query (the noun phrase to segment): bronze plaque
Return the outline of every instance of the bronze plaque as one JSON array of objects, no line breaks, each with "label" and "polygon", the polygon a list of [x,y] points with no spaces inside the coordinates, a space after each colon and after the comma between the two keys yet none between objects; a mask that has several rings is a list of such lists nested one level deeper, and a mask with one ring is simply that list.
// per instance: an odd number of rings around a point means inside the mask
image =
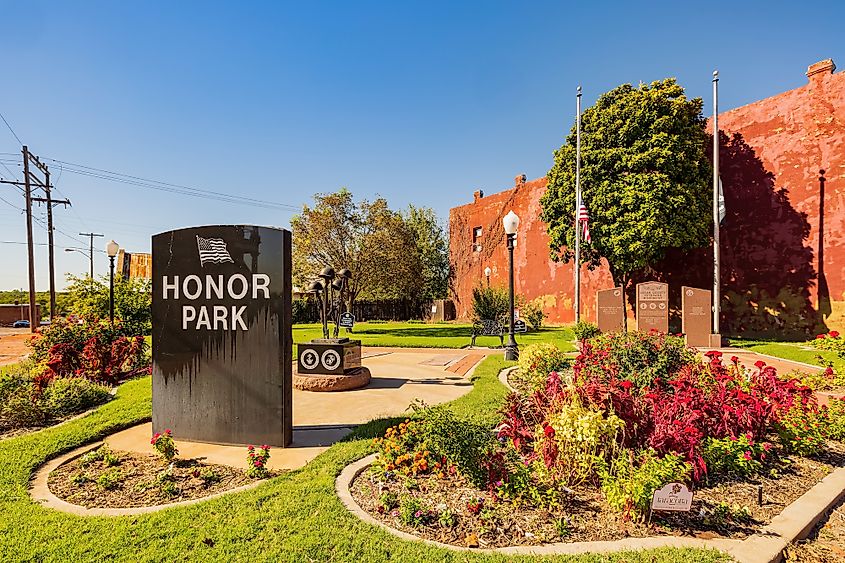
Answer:
[{"label": "bronze plaque", "polygon": [[682,331],[685,335],[687,346],[710,347],[710,335],[712,331],[711,296],[712,291],[683,286],[682,291]]},{"label": "bronze plaque", "polygon": [[663,333],[668,333],[668,284],[659,282],[638,283],[636,287],[637,307],[637,330],[646,332],[653,330]]},{"label": "bronze plaque", "polygon": [[170,428],[177,439],[228,444],[264,444],[287,447],[292,439],[291,242],[291,232],[279,229],[244,225],[219,225],[176,230],[155,235],[152,239],[152,422],[155,433]]},{"label": "bronze plaque", "polygon": [[618,287],[610,289],[596,291],[597,309],[597,324],[600,331],[605,332],[618,332],[623,330],[625,309],[624,308],[624,297],[622,287]]}]

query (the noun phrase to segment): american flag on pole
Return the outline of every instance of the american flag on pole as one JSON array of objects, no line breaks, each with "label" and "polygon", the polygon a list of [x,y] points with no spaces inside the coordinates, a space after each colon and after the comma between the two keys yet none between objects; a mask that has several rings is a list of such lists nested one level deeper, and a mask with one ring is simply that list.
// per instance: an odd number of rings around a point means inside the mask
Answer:
[{"label": "american flag on pole", "polygon": [[588,212],[586,206],[582,203],[579,208],[578,215],[578,222],[579,226],[583,225],[583,230],[582,239],[587,243],[591,243],[591,238],[589,228],[589,221]]},{"label": "american flag on pole", "polygon": [[207,262],[220,264],[226,262],[233,263],[233,260],[229,254],[225,242],[219,238],[204,238],[196,235],[200,261],[202,267]]}]

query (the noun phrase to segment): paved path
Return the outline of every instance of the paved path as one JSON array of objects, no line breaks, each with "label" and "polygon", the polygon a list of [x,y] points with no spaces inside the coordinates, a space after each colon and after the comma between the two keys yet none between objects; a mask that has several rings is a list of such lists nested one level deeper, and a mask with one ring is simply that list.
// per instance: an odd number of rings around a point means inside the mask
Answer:
[{"label": "paved path", "polygon": [[[430,405],[446,402],[462,396],[471,390],[473,384],[466,375],[486,354],[456,350],[430,349],[413,350],[392,348],[383,349],[365,348],[363,363],[372,373],[371,383],[364,388],[341,392],[311,392],[294,390],[294,442],[291,448],[273,448],[269,465],[270,469],[294,469],[302,466],[349,433],[354,426],[376,418],[403,415],[414,400],[419,399]],[[246,468],[246,448],[241,446],[228,446],[180,441],[176,440],[182,458],[204,457],[210,462]],[[107,437],[106,441],[114,450],[152,452],[149,442],[152,431],[151,423],[145,423]],[[459,364],[463,375],[447,369]]]},{"label": "paved path", "polygon": [[823,368],[805,363],[784,359],[758,353],[747,349],[726,347],[727,348],[697,348],[703,354],[710,350],[717,350],[723,353],[723,362],[727,364],[730,360],[731,356],[737,356],[739,359],[739,363],[749,368],[753,368],[755,363],[762,360],[769,366],[773,367],[777,370],[778,374],[785,374],[797,370],[806,373],[814,373],[823,371]]}]

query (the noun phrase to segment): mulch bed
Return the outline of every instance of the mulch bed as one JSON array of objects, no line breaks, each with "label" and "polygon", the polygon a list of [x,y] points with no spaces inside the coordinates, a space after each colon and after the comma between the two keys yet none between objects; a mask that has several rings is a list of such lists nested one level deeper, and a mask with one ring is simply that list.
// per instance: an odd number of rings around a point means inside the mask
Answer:
[{"label": "mulch bed", "polygon": [[[742,539],[759,531],[787,506],[798,498],[836,467],[845,466],[845,445],[829,441],[829,451],[814,458],[783,456],[767,465],[762,475],[747,479],[720,479],[701,484],[695,492],[691,511],[687,513],[654,513],[651,523],[626,521],[606,504],[599,488],[592,486],[577,488],[565,497],[561,507],[548,511],[526,504],[521,505],[505,500],[495,502],[487,492],[476,489],[459,475],[448,475],[444,478],[426,474],[407,481],[402,475],[387,481],[381,476],[369,471],[362,472],[351,484],[352,496],[362,508],[388,526],[431,540],[468,547],[500,547],[561,542],[597,541],[660,535],[692,536],[707,539],[720,537]],[[455,517],[454,525],[442,524],[435,517],[431,522],[417,526],[407,525],[400,520],[398,507],[387,511],[379,508],[379,497],[387,491],[399,499],[415,497],[427,508],[439,513],[448,508]],[[467,504],[485,499],[478,514],[471,513]],[[758,505],[758,485],[762,486],[764,504]]]},{"label": "mulch bed", "polygon": [[254,482],[240,469],[224,465],[206,464],[196,460],[176,460],[168,466],[159,456],[125,452],[112,452],[119,460],[117,464],[110,466],[101,460],[84,465],[82,456],[55,469],[48,477],[48,485],[51,492],[58,497],[70,503],[91,508],[124,508],[154,506],[201,498]]},{"label": "mulch bed", "polygon": [[786,561],[792,563],[837,563],[845,561],[845,501],[838,504],[830,513],[827,518],[820,523],[808,538],[788,547],[785,554]]}]

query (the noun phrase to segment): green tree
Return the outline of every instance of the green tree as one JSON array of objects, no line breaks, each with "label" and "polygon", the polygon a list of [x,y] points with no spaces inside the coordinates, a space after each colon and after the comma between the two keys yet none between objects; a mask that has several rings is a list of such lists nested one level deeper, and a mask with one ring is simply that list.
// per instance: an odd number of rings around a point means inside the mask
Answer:
[{"label": "green tree", "polygon": [[[137,335],[145,335],[151,333],[151,280],[135,278],[126,280],[116,276],[114,285],[115,295],[115,318],[121,320],[128,334]],[[109,287],[108,278],[104,276],[100,278],[80,277],[68,274],[67,279],[69,284],[65,292],[69,313],[81,316],[94,316],[100,319],[109,319]]]},{"label": "green tree", "polygon": [[[686,250],[703,246],[709,238],[711,202],[710,178],[712,167],[705,154],[708,137],[700,98],[687,99],[682,88],[673,77],[647,85],[622,85],[602,95],[595,105],[582,113],[581,164],[582,199],[589,212],[592,244],[582,243],[582,261],[594,269],[603,257],[607,262],[615,284],[628,288],[632,274],[660,261],[670,248]],[[554,166],[548,173],[548,189],[541,199],[542,218],[547,224],[552,259],[567,262],[574,258],[574,232],[576,135],[574,126],[563,146],[554,153]]]},{"label": "green tree", "polygon": [[304,206],[302,212],[291,219],[293,238],[293,272],[294,284],[304,289],[322,268],[329,266],[336,269],[347,268],[352,272],[350,287],[351,301],[360,298],[372,299],[415,298],[419,295],[419,283],[422,269],[413,234],[399,213],[390,209],[385,199],[378,198],[371,202],[365,200],[356,202],[348,189],[344,188],[334,193],[314,195],[314,206]]},{"label": "green tree", "polygon": [[402,215],[408,227],[412,232],[422,267],[420,298],[426,300],[442,299],[447,297],[450,272],[448,250],[448,240],[443,228],[434,212],[431,208],[410,205]]}]

